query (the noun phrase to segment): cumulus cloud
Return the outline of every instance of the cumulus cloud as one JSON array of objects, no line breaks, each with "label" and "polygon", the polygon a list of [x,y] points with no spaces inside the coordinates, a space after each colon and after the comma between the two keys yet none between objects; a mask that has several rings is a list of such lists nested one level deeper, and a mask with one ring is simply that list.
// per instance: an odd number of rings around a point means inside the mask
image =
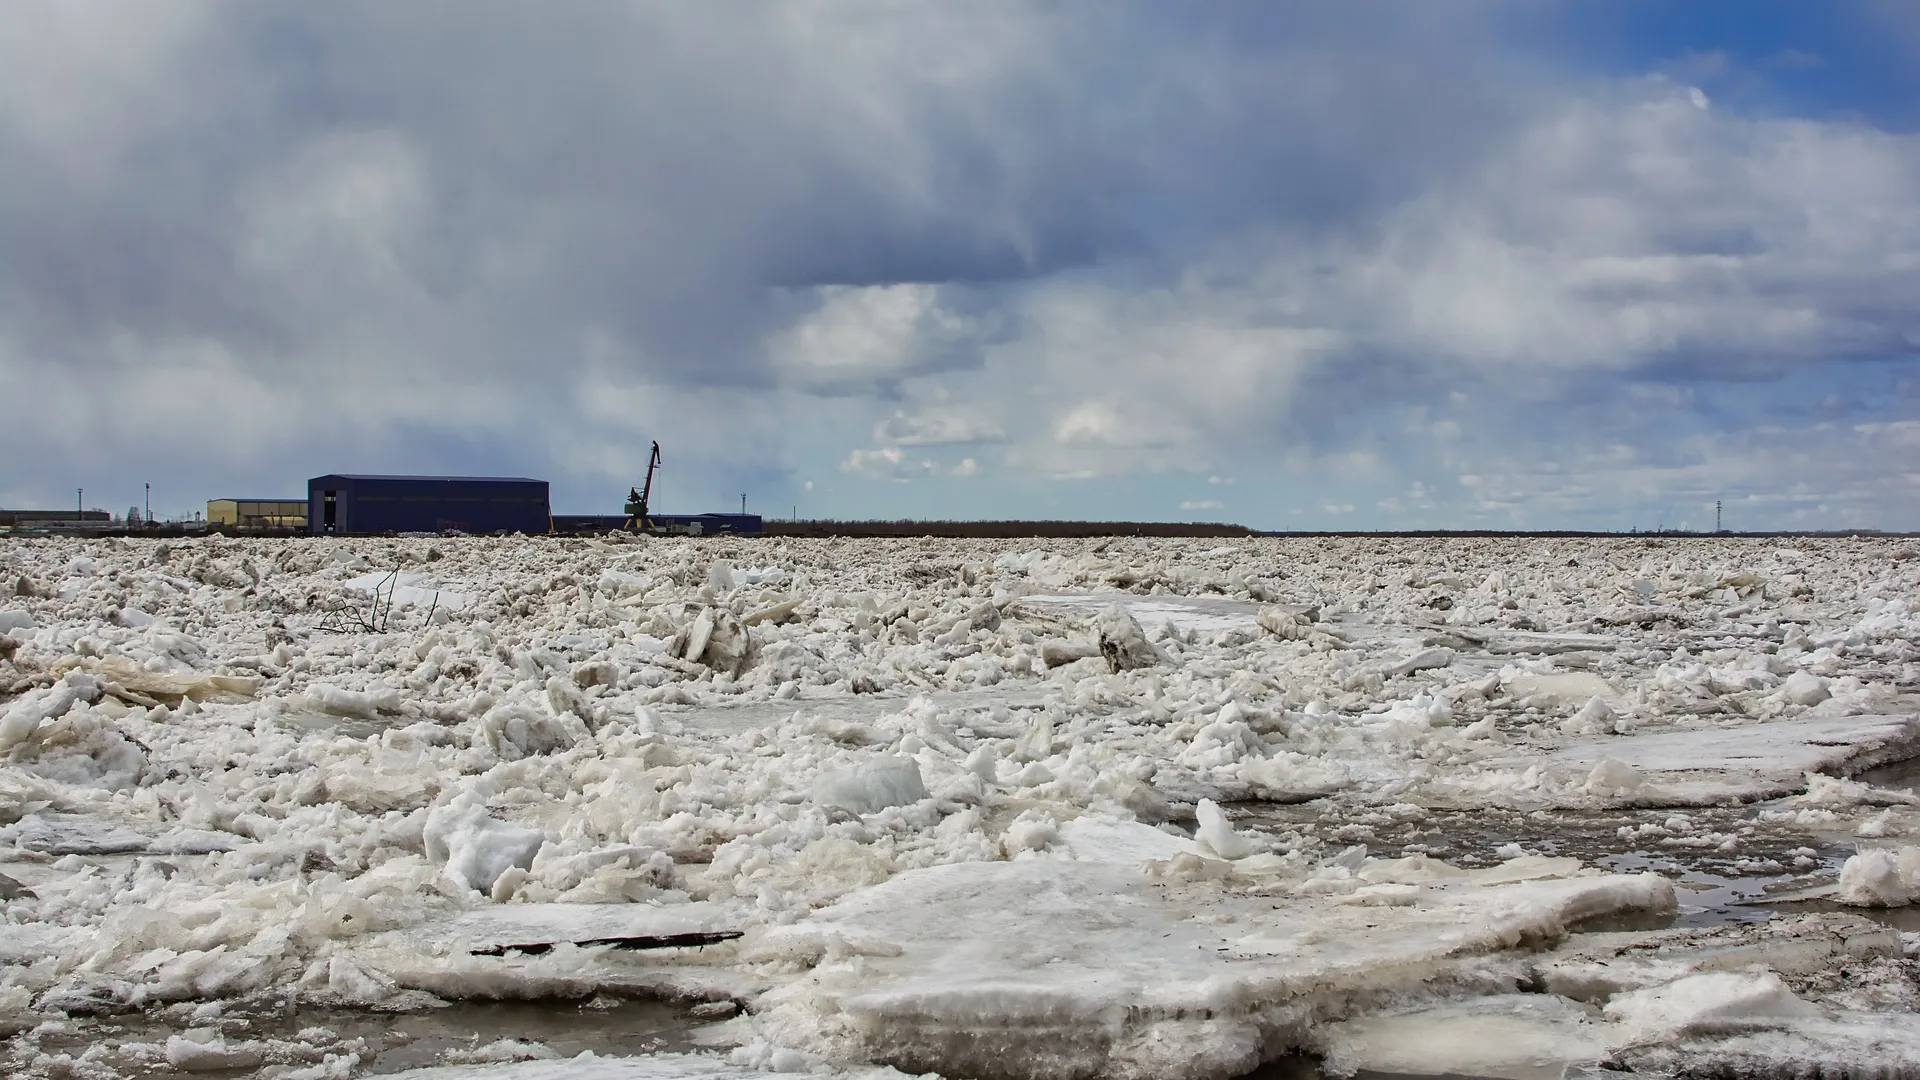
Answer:
[{"label": "cumulus cloud", "polygon": [[1184,511],[1217,511],[1225,509],[1225,504],[1219,500],[1209,499],[1202,500],[1188,500],[1180,503],[1179,508]]},{"label": "cumulus cloud", "polygon": [[938,464],[929,459],[912,457],[899,447],[886,447],[877,449],[855,449],[840,465],[840,469],[844,472],[882,479],[904,482],[933,475],[938,469]]},{"label": "cumulus cloud", "polygon": [[[52,0],[18,0],[0,30],[0,399],[33,402],[0,424],[0,456],[57,464],[0,479],[0,503],[38,501],[156,469],[178,490],[282,490],[321,470],[502,471],[551,476],[559,502],[595,509],[629,485],[651,439],[667,445],[669,492],[693,505],[748,489],[775,502],[827,469],[983,491],[1068,479],[1145,478],[1142,506],[1166,505],[1197,480],[1278,468],[1295,490],[1235,497],[1240,514],[1355,505],[1403,515],[1606,514],[1670,488],[1739,490],[1787,521],[1787,495],[1844,474],[1828,507],[1874,507],[1914,525],[1920,498],[1894,459],[1828,460],[1875,444],[1860,426],[1900,421],[1913,393],[1803,388],[1920,356],[1920,139],[1895,124],[1722,103],[1740,62],[1712,44],[1649,71],[1594,72],[1511,32],[1528,10],[1501,3],[1217,4],[1199,12],[1150,4],[949,6],[815,0],[740,10],[649,2],[542,11],[496,0],[461,6],[199,0],[113,12]],[[1818,452],[1769,455],[1770,475],[1705,448],[1795,430]],[[991,475],[925,458],[911,448],[1000,444]],[[1062,487],[1065,513],[1107,517],[1109,486]],[[1889,41],[1920,42],[1907,4],[1881,12]],[[1793,410],[1831,396],[1826,430]],[[1731,394],[1720,427],[1704,431],[1697,414]],[[1781,56],[1758,69],[1805,72],[1809,60]],[[847,453],[848,432],[870,432],[874,448]]]},{"label": "cumulus cloud", "polygon": [[977,410],[935,407],[910,414],[898,411],[874,427],[874,441],[903,446],[927,446],[960,445],[999,442],[1006,438],[1005,432],[991,417]]}]

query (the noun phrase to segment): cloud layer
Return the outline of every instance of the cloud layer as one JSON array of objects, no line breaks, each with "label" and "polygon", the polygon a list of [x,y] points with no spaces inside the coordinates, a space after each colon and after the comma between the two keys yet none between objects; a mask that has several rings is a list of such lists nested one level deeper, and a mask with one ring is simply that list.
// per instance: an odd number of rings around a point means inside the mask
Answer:
[{"label": "cloud layer", "polygon": [[[0,504],[63,500],[84,485],[117,508],[151,478],[183,509],[214,495],[292,491],[321,471],[509,471],[551,477],[562,509],[605,509],[637,478],[650,439],[667,446],[663,506],[714,510],[739,497],[831,515],[1172,517],[1201,510],[1267,525],[1674,525],[1720,498],[1747,514],[1738,524],[1920,526],[1910,418],[1920,414],[1920,139],[1888,121],[1717,103],[1780,67],[1674,56],[1635,70],[1584,71],[1554,52],[1539,5],[1367,3],[1323,7],[793,2],[743,8],[639,2],[537,10],[514,4],[187,3],[115,9],[21,0],[0,31],[0,396],[8,400]],[[1920,41],[1901,7],[1856,11],[1899,49]]]}]

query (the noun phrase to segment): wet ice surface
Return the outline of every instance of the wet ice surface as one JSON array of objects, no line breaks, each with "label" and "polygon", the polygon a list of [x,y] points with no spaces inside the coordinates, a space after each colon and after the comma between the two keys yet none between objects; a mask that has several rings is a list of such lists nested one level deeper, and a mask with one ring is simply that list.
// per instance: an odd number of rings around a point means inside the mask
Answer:
[{"label": "wet ice surface", "polygon": [[[725,540],[23,541],[0,551],[0,1011],[10,1075],[104,1077],[179,1072],[321,1078],[436,1065],[462,1076],[741,1076],[772,1068],[882,1077],[888,1065],[960,1076],[1193,1076],[1432,1073],[1532,1077],[1584,1072],[1883,1075],[1920,1070],[1909,908],[1847,908],[1842,898],[1901,899],[1917,821],[1920,558],[1903,541],[1351,540],[980,542]],[[1886,849],[1879,878],[1841,888],[1858,849]]]},{"label": "wet ice surface", "polygon": [[693,1033],[711,1022],[689,1015],[686,1009],[653,1002],[605,999],[582,1003],[459,1003],[402,1015],[320,1008],[288,1010],[235,1008],[197,1017],[187,1007],[88,1023],[50,1023],[18,1039],[20,1048],[40,1053],[90,1056],[90,1063],[107,1074],[134,1077],[180,1075],[166,1060],[167,1041],[184,1033],[219,1033],[230,1043],[261,1043],[260,1064],[196,1070],[202,1076],[244,1076],[272,1066],[311,1067],[356,1056],[355,1075],[384,1075],[435,1065],[451,1058],[572,1057],[587,1050],[603,1056],[685,1052],[694,1048]]}]

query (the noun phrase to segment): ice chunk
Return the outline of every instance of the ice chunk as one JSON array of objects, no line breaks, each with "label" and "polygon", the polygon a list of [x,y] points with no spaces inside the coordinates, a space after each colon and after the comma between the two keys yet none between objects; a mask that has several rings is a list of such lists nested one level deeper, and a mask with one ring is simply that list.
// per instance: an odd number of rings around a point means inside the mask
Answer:
[{"label": "ice chunk", "polygon": [[1419,905],[1376,909],[1308,899],[1250,895],[1205,881],[1160,886],[1132,867],[1036,857],[1012,862],[950,864],[908,871],[767,935],[767,948],[822,958],[808,977],[765,996],[757,1015],[769,1039],[834,1057],[887,1060],[900,1069],[1033,1080],[1061,1076],[1154,1076],[1167,1080],[1242,1075],[1288,1044],[1273,1040],[1272,1016],[1314,1014],[1339,1020],[1358,991],[1438,983],[1485,964],[1479,954],[1557,933],[1579,917],[1672,905],[1672,885],[1659,875],[1585,877],[1489,887],[1464,881],[1428,887]]},{"label": "ice chunk", "polygon": [[1106,609],[1099,617],[1096,623],[1101,653],[1115,672],[1151,667],[1161,663],[1163,659],[1159,652],[1146,638],[1138,623],[1124,607],[1116,604]]},{"label": "ice chunk", "polygon": [[98,701],[103,693],[102,683],[96,677],[73,671],[66,674],[59,683],[30,691],[13,702],[4,714],[0,714],[0,751],[4,751],[36,738],[36,731],[44,722],[62,717],[77,704]]},{"label": "ice chunk", "polygon": [[1835,900],[1852,906],[1882,908],[1907,906],[1920,896],[1920,847],[1903,847],[1897,851],[1874,849],[1862,851],[1846,860],[1840,873]]},{"label": "ice chunk", "polygon": [[1570,741],[1550,754],[1552,760],[1589,769],[1608,758],[1633,767],[1679,803],[1742,800],[1799,792],[1807,772],[1852,772],[1868,765],[1911,758],[1920,739],[1920,721],[1905,716],[1865,715],[1858,716],[1809,718],[1628,736],[1585,736]]},{"label": "ice chunk", "polygon": [[1310,634],[1312,625],[1317,619],[1319,614],[1318,608],[1300,608],[1277,606],[1264,606],[1256,614],[1256,622],[1259,627],[1284,640],[1302,640]]},{"label": "ice chunk", "polygon": [[205,702],[242,701],[255,697],[263,680],[253,676],[174,674],[152,671],[125,657],[105,656],[64,660],[53,667],[57,671],[78,670],[103,679],[107,692],[129,700],[150,699],[142,704],[162,703],[172,707],[187,701]]},{"label": "ice chunk", "polygon": [[740,618],[723,608],[706,608],[677,635],[668,650],[669,654],[692,662],[703,663],[721,673],[736,676],[745,668],[751,649],[751,633]]},{"label": "ice chunk", "polygon": [[1818,1017],[1819,1009],[1795,995],[1779,975],[1769,972],[1709,972],[1687,976],[1671,983],[1615,996],[1605,1007],[1606,1017],[1622,1026],[1622,1040],[1634,1043],[1661,1042],[1681,1035],[1717,1033],[1779,1026],[1794,1019]]},{"label": "ice chunk", "polygon": [[1811,706],[1816,705],[1826,700],[1831,696],[1826,680],[1809,672],[1796,670],[1783,681],[1780,692],[1786,699],[1796,705]]},{"label": "ice chunk", "polygon": [[1447,667],[1454,662],[1455,654],[1451,648],[1437,647],[1424,650],[1393,665],[1388,669],[1388,673],[1394,676],[1400,676],[1419,671]]},{"label": "ice chunk", "polygon": [[13,630],[32,629],[35,625],[32,615],[24,609],[0,609],[0,635]]},{"label": "ice chunk", "polygon": [[1603,679],[1590,673],[1577,671],[1545,674],[1519,674],[1507,679],[1504,684],[1507,692],[1515,698],[1547,708],[1558,708],[1586,702],[1595,697],[1618,701],[1618,692]]},{"label": "ice chunk", "polygon": [[[598,1057],[589,1051],[563,1060],[534,1060],[508,1064],[435,1066],[392,1074],[387,1080],[765,1080],[769,1074],[754,1064],[735,1065],[719,1058],[677,1054]],[[878,1069],[869,1080],[904,1080],[898,1073]]]},{"label": "ice chunk", "polygon": [[401,700],[398,690],[387,688],[364,692],[347,690],[329,684],[317,683],[307,689],[304,700],[307,707],[332,714],[371,720],[376,719],[383,713],[393,714],[401,712]]},{"label": "ice chunk", "polygon": [[1143,823],[1096,815],[1085,815],[1067,822],[1059,831],[1068,853],[1078,859],[1132,866],[1151,860],[1169,860],[1185,854],[1202,854],[1202,849],[1196,844]]},{"label": "ice chunk", "polygon": [[495,954],[512,949],[561,943],[607,942],[625,939],[714,936],[726,934],[744,923],[747,913],[712,901],[660,905],[623,903],[614,904],[532,903],[482,907],[442,920],[383,935],[383,944],[435,953]]},{"label": "ice chunk", "polygon": [[1231,860],[1244,858],[1261,850],[1261,846],[1252,838],[1237,832],[1218,805],[1210,799],[1201,799],[1196,808],[1198,823],[1195,838],[1214,854],[1222,858]]},{"label": "ice chunk", "polygon": [[469,594],[446,589],[423,573],[415,572],[373,572],[342,582],[345,588],[372,593],[379,599],[383,607],[399,608],[410,607],[458,611],[473,605],[473,597]]},{"label": "ice chunk", "polygon": [[917,763],[911,759],[895,755],[882,755],[862,764],[821,774],[814,782],[812,792],[814,800],[821,805],[837,807],[855,814],[872,814],[890,807],[910,804],[929,797]]},{"label": "ice chunk", "polygon": [[512,867],[530,869],[546,835],[538,831],[516,827],[490,817],[475,795],[466,794],[429,812],[422,835],[428,860],[445,866],[449,876],[468,888],[488,893],[502,873]]},{"label": "ice chunk", "polygon": [[230,1042],[216,1029],[195,1029],[182,1034],[170,1036],[165,1046],[165,1059],[172,1068],[185,1072],[206,1072],[251,1069],[260,1065],[264,1059],[265,1044],[254,1041]]},{"label": "ice chunk", "polygon": [[1571,734],[1612,734],[1618,730],[1618,715],[1605,697],[1596,695],[1571,717],[1560,725],[1562,731]]},{"label": "ice chunk", "polygon": [[1596,763],[1589,775],[1585,784],[1587,791],[1601,795],[1628,795],[1644,786],[1645,778],[1639,771],[1620,761],[1609,758]]},{"label": "ice chunk", "polygon": [[1570,1068],[1596,1065],[1607,1056],[1606,1033],[1592,1009],[1550,995],[1530,994],[1497,996],[1392,1015],[1366,1017],[1333,1025],[1322,1035],[1327,1075],[1348,1076],[1357,1071],[1410,1076],[1448,1075],[1527,1080],[1561,1076]]}]

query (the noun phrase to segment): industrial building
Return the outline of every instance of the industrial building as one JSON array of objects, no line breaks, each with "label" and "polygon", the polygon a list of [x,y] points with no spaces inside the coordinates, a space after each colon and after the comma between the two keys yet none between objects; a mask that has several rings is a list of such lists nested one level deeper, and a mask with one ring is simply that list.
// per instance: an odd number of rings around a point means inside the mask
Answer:
[{"label": "industrial building", "polygon": [[524,478],[425,476],[385,476],[330,474],[309,480],[308,530],[315,535],[463,532],[472,534],[547,533],[550,529],[549,488],[547,481]]},{"label": "industrial building", "polygon": [[305,529],[308,523],[309,501],[289,499],[251,499],[227,498],[210,500],[207,504],[206,519],[210,524],[244,528],[281,529]]},{"label": "industrial building", "polygon": [[101,510],[0,510],[0,534],[57,532],[62,533],[99,531],[113,527],[115,523],[108,512]]}]

